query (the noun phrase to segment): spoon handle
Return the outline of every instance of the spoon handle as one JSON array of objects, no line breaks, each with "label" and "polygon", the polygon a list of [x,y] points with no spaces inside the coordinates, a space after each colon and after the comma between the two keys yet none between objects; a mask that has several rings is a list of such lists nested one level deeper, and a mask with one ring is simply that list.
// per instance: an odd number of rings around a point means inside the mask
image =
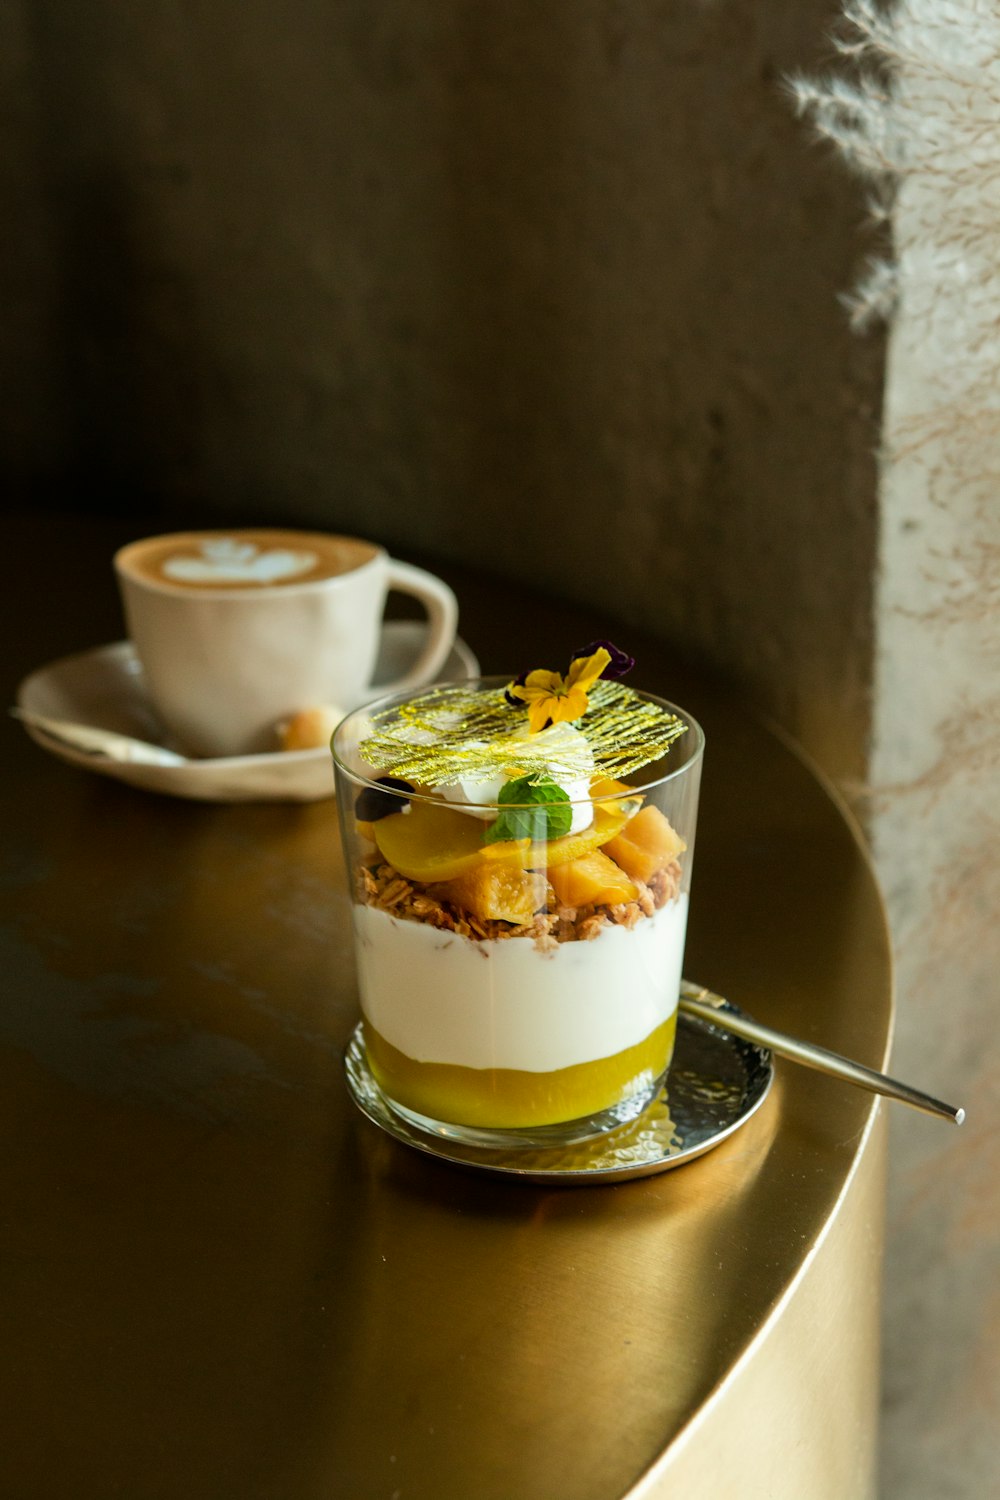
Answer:
[{"label": "spoon handle", "polygon": [[895,1099],[930,1114],[947,1119],[960,1126],[965,1118],[965,1109],[947,1104],[925,1093],[827,1049],[788,1035],[756,1021],[729,1006],[729,1002],[698,986],[683,980],[679,1004],[682,1011],[721,1028],[794,1061],[884,1096]]},{"label": "spoon handle", "polygon": [[95,758],[161,765],[179,765],[184,763],[184,757],[162,747],[115,732],[44,715],[19,707],[12,707],[9,711],[11,715],[55,741]]}]

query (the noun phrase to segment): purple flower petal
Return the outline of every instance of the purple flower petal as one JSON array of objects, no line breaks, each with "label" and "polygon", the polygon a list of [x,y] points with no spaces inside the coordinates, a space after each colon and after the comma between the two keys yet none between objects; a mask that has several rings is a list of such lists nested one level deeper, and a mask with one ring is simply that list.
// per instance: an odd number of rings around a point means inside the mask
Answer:
[{"label": "purple flower petal", "polygon": [[513,695],[510,691],[510,687],[521,686],[525,684],[528,674],[526,670],[516,677],[506,690],[504,690],[504,696],[505,700],[509,706],[523,709],[527,706],[524,700]]},{"label": "purple flower petal", "polygon": [[572,654],[571,662],[591,656],[602,648],[607,651],[612,659],[600,676],[605,679],[618,679],[626,675],[635,666],[635,659],[606,639],[598,639]]}]

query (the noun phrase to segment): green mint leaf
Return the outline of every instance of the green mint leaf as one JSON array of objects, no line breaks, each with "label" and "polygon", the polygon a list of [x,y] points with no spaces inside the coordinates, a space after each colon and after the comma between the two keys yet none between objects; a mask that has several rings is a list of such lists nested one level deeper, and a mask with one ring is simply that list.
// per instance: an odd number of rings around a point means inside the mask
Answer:
[{"label": "green mint leaf", "polygon": [[498,802],[502,810],[485,832],[484,839],[486,843],[525,838],[541,843],[567,834],[572,824],[572,809],[568,794],[548,775],[536,778],[527,776],[515,778],[505,783],[499,792]]}]

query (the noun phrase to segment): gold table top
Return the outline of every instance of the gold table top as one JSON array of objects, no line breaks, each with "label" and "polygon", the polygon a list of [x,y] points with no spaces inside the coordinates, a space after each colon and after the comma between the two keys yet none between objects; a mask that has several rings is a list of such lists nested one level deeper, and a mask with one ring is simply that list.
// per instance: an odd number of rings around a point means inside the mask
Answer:
[{"label": "gold table top", "polygon": [[[617,1500],[635,1486],[752,1344],[820,1239],[849,1180],[875,1106],[868,1094],[779,1062],[772,1096],[742,1131],[707,1156],[675,1171],[612,1186],[554,1189],[489,1178],[434,1162],[387,1140],[353,1110],[342,1082],[341,1055],[357,1013],[334,803],[214,806],[146,794],[60,764],[6,724],[0,1099],[3,1111],[5,1410],[4,1492],[15,1496],[307,1500],[335,1495],[357,1500]],[[643,683],[690,707],[708,733],[686,972],[764,1020],[880,1068],[885,1063],[891,1016],[890,960],[882,908],[868,863],[844,814],[797,751],[660,647],[639,641]],[[118,534],[85,527],[57,567],[62,613],[6,645],[7,689],[50,657],[115,638],[113,587],[100,568]],[[449,571],[463,602],[462,632],[488,670],[519,669],[543,641],[554,662],[609,625],[536,599],[504,633],[518,658],[498,660],[498,625],[510,597],[489,581]],[[77,563],[89,547],[97,582],[74,586]]]}]

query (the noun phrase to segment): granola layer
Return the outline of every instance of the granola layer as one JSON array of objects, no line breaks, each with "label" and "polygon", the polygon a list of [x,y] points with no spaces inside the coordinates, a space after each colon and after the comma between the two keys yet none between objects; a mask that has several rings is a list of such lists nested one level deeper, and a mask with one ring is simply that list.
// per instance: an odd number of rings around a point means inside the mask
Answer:
[{"label": "granola layer", "polygon": [[547,889],[546,908],[535,913],[529,922],[520,924],[481,918],[435,893],[434,885],[409,880],[384,861],[358,867],[355,890],[359,902],[388,912],[397,918],[419,922],[475,940],[532,939],[542,951],[566,942],[594,940],[607,924],[631,929],[680,895],[681,868],[677,860],[652,874],[648,883],[632,878],[638,894],[634,900],[612,905],[571,907],[559,903],[550,884]]}]

